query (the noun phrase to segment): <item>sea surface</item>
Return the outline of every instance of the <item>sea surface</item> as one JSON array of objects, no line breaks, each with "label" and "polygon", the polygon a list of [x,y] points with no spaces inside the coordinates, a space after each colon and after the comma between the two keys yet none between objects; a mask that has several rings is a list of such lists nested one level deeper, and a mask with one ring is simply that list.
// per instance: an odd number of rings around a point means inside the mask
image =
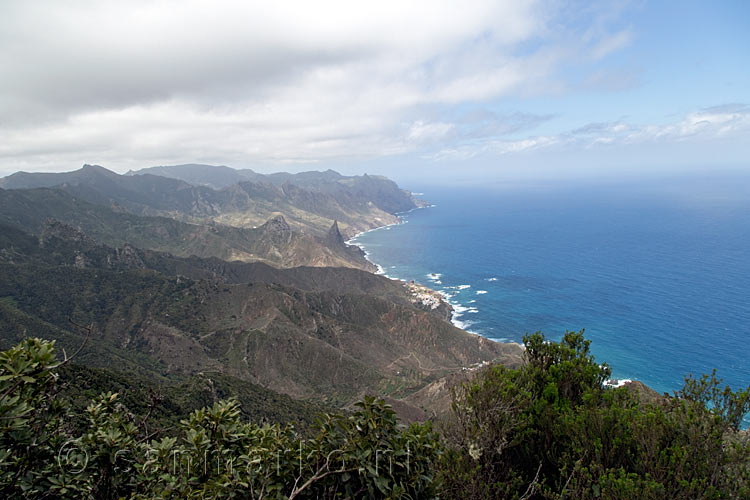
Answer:
[{"label": "sea surface", "polygon": [[584,329],[597,361],[609,364],[616,379],[638,379],[660,392],[671,392],[682,387],[684,375],[710,373],[713,367],[724,381],[735,389],[750,386],[750,176],[689,177],[568,184],[490,184],[480,187],[407,186],[434,205],[402,214],[403,223],[364,233],[353,239],[389,277],[418,282],[445,293],[456,312],[453,319],[457,326],[494,340],[521,342],[525,333],[543,331],[550,339],[559,340],[566,330]]}]

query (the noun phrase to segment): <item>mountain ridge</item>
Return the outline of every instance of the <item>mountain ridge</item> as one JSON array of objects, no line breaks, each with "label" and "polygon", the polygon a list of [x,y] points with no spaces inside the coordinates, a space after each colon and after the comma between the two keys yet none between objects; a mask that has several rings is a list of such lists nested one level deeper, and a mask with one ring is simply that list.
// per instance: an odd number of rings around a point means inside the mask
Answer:
[{"label": "mountain ridge", "polygon": [[[251,177],[238,175],[237,182],[215,189],[204,183],[192,184],[176,177],[167,177],[146,172],[131,172],[127,175],[120,175],[101,166],[84,165],[81,169],[62,173],[33,173],[19,172],[0,179],[0,188],[13,190],[43,188],[61,189],[85,201],[142,216],[165,216],[186,222],[201,223],[214,222],[235,227],[248,228],[256,227],[279,213],[284,215],[293,228],[301,232],[324,236],[335,219],[344,226],[342,231],[348,238],[361,231],[397,222],[396,213],[416,208],[422,203],[388,179],[366,175],[346,177],[334,172],[289,174],[283,173],[266,175],[253,173]],[[224,175],[228,167],[199,166],[213,174]],[[170,173],[179,172],[180,168],[175,167]]]},{"label": "mountain ridge", "polygon": [[332,245],[325,238],[293,231],[290,227],[283,238],[265,228],[237,228],[214,223],[198,224],[184,222],[166,217],[140,216],[81,200],[62,190],[47,188],[0,190],[0,222],[40,235],[51,217],[82,231],[89,237],[108,245],[117,247],[129,243],[140,248],[169,252],[179,256],[217,257],[224,260],[261,261],[282,267],[325,265],[353,267],[374,271],[374,266],[367,261],[359,248],[345,245]]},{"label": "mountain ridge", "polygon": [[[80,337],[68,320],[92,325],[97,334],[86,362],[105,369],[110,365],[160,380],[187,379],[203,372],[214,372],[286,395],[345,407],[369,392],[382,394],[408,418],[423,418],[436,409],[421,394],[456,373],[498,360],[514,366],[522,361],[522,350],[517,344],[500,344],[463,331],[450,324],[451,307],[425,288],[375,275],[362,250],[344,243],[349,231],[398,221],[397,210],[419,206],[416,199],[390,181],[376,176],[345,177],[333,171],[275,175],[258,182],[244,180],[220,190],[147,173],[125,176],[91,164],[71,173],[37,176],[26,174],[4,179],[0,196],[0,314],[13,327],[2,343],[35,329],[45,338],[58,338],[70,349]],[[257,221],[261,214],[269,216],[260,223],[240,227],[221,223],[232,216]],[[52,186],[27,188],[35,183]]]}]

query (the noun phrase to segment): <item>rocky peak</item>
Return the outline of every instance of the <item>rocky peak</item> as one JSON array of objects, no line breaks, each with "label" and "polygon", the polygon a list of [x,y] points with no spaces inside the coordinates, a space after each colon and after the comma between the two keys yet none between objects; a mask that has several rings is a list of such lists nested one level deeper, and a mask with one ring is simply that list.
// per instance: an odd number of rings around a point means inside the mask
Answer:
[{"label": "rocky peak", "polygon": [[120,177],[116,173],[105,168],[99,165],[84,164],[80,170],[81,173],[92,174],[103,174],[112,177]]},{"label": "rocky peak", "polygon": [[44,227],[39,238],[40,244],[42,247],[53,238],[57,238],[66,241],[88,244],[93,244],[94,242],[79,229],[66,224],[53,218],[50,218],[45,221]]},{"label": "rocky peak", "polygon": [[270,219],[264,224],[259,228],[274,233],[291,232],[291,228],[285,219],[281,214]]},{"label": "rocky peak", "polygon": [[345,241],[339,229],[338,224],[335,219],[327,234],[327,240],[330,244],[339,245],[345,245]]}]

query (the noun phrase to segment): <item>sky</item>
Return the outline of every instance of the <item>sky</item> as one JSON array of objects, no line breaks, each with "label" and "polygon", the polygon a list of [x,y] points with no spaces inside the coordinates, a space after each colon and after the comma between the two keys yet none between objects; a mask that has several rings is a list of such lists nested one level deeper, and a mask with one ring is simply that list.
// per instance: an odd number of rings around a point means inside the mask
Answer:
[{"label": "sky", "polygon": [[209,163],[268,172],[334,169],[346,174],[377,173],[400,179],[440,178],[452,182],[467,179],[599,177],[667,172],[750,170],[750,1],[597,1],[538,0],[386,1],[132,1],[4,1],[0,2],[0,176],[17,171],[69,171],[91,162],[119,172],[157,165]]}]

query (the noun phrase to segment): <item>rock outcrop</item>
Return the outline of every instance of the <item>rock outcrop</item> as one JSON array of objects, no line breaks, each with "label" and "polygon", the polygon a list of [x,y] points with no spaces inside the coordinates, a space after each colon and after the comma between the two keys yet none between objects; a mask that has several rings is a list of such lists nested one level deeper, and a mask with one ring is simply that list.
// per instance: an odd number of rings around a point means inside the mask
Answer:
[{"label": "rock outcrop", "polygon": [[334,221],[326,236],[326,241],[332,246],[346,246],[345,241],[339,229],[338,222],[339,221],[335,220]]}]

